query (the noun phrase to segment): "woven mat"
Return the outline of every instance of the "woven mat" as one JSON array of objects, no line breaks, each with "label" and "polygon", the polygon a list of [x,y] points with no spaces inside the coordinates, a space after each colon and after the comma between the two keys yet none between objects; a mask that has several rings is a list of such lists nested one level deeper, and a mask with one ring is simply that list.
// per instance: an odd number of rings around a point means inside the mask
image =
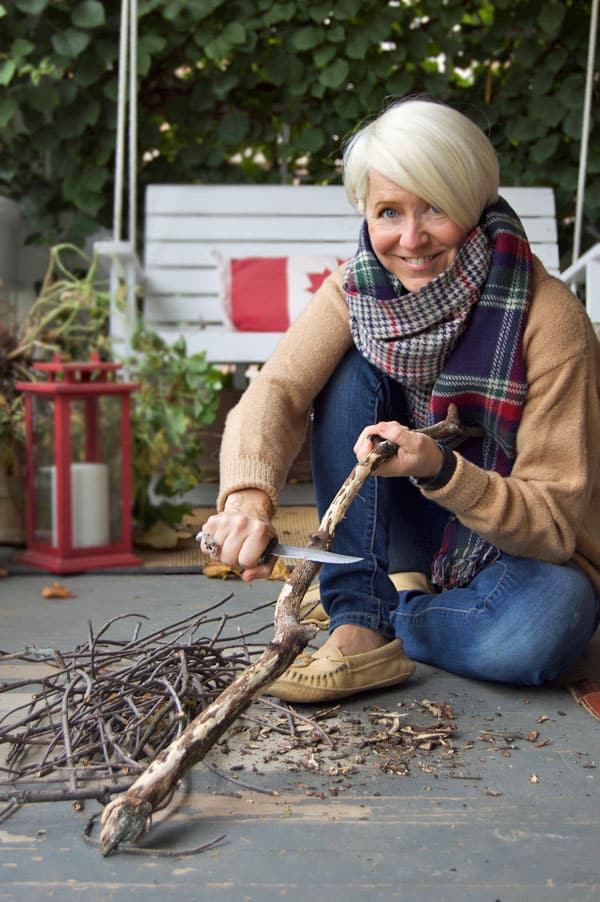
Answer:
[{"label": "woven mat", "polygon": [[[214,506],[204,508],[195,508],[193,512],[184,522],[184,529],[176,548],[167,550],[155,550],[136,546],[135,554],[142,559],[142,569],[189,572],[194,573],[201,572],[204,561],[194,537],[208,518],[214,511]],[[308,535],[318,527],[319,522],[316,508],[312,506],[290,506],[280,508],[274,520],[274,525],[282,542],[301,546],[305,546]]]}]

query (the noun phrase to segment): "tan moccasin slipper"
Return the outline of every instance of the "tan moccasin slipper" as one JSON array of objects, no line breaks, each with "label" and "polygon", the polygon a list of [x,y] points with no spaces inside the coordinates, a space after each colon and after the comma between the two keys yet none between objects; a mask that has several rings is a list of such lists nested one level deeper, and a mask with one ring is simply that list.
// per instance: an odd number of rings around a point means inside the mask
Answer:
[{"label": "tan moccasin slipper", "polygon": [[311,703],[334,700],[372,689],[387,687],[404,682],[413,674],[416,665],[405,655],[401,639],[397,639],[369,652],[346,656],[337,648],[325,645],[313,654],[302,653],[294,662],[267,690],[269,694],[289,702]]}]

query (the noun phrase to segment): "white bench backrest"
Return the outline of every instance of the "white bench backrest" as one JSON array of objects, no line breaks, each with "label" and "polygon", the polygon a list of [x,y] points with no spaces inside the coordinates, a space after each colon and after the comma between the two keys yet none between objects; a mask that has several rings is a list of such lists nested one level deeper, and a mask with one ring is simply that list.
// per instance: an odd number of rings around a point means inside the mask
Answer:
[{"label": "white bench backrest", "polygon": [[[352,255],[355,249],[361,218],[350,206],[342,186],[218,185],[151,185],[146,189],[144,273],[144,319],[153,329],[171,342],[179,333],[185,336],[189,353],[204,350],[210,360],[221,362],[264,362],[281,336],[276,333],[232,332],[224,323],[220,278],[215,251],[226,257],[270,256],[292,256],[296,254],[331,254],[343,259]],[[533,249],[552,273],[559,271],[556,219],[553,190],[548,188],[501,188],[501,194],[521,217]]]}]

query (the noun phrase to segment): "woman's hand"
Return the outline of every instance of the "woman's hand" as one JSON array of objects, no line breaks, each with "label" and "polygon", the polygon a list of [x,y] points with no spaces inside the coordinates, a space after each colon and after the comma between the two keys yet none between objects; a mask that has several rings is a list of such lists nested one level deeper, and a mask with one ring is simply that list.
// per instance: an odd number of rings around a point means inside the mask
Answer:
[{"label": "woman's hand", "polygon": [[229,567],[242,569],[242,580],[249,582],[257,578],[265,578],[269,576],[275,563],[275,558],[261,565],[257,562],[276,533],[271,523],[272,511],[271,500],[267,494],[257,489],[246,489],[227,496],[223,512],[211,516],[202,527],[202,537],[201,548],[204,553],[218,559]]},{"label": "woman's hand", "polygon": [[427,479],[434,478],[440,471],[443,461],[443,454],[438,444],[430,437],[393,421],[379,423],[365,427],[360,434],[353,449],[359,461],[364,460],[374,446],[369,436],[376,435],[399,445],[397,453],[377,468],[376,475],[392,477],[409,476]]}]

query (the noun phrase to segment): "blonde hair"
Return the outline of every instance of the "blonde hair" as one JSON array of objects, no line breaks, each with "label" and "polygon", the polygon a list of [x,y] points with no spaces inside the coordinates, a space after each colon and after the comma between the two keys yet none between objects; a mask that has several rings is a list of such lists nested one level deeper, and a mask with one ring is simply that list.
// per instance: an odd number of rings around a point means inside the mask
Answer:
[{"label": "blonde hair", "polygon": [[477,224],[484,209],[497,200],[498,192],[499,170],[496,152],[483,131],[464,115],[441,103],[420,99],[407,99],[395,103],[351,138],[344,149],[344,185],[350,201],[359,212],[364,212],[368,189],[368,173],[371,168],[446,213],[452,221],[468,231]]}]

